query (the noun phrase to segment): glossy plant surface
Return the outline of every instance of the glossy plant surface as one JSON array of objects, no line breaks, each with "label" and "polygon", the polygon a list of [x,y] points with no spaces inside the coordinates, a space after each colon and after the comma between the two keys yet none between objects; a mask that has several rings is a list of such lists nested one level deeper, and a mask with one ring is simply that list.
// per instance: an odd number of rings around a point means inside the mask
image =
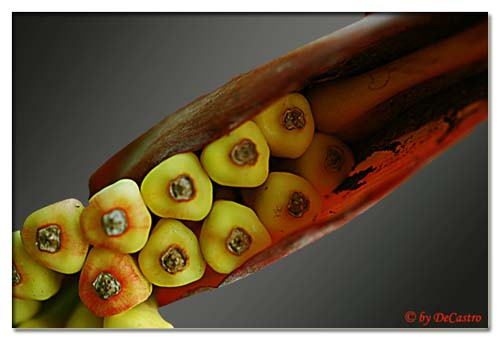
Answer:
[{"label": "glossy plant surface", "polygon": [[[357,274],[353,274],[354,272],[350,275],[348,274],[340,275],[335,275],[330,278],[330,276],[331,270],[326,270],[325,272],[325,268],[330,268],[329,266],[333,265],[332,262],[331,255],[332,251],[332,247],[328,247],[328,252],[325,252],[323,256],[319,254],[315,253],[313,257],[314,261],[310,262],[315,264],[316,265],[310,268],[316,268],[317,273],[321,274],[316,281],[320,281],[321,283],[320,277],[324,278],[323,285],[321,289],[312,287],[313,283],[309,281],[315,281],[310,279],[311,275],[308,275],[303,272],[307,270],[304,266],[300,266],[297,268],[296,263],[295,261],[299,261],[300,260],[300,262],[305,261],[305,257],[304,260],[300,259],[301,255],[308,256],[303,254],[308,252],[310,253],[315,251],[311,249],[311,250],[306,251],[305,249],[309,249],[307,248],[306,248],[302,251],[294,255],[284,259],[283,260],[274,264],[265,271],[261,272],[260,273],[248,278],[245,280],[241,281],[235,285],[228,286],[223,289],[214,291],[210,294],[205,294],[201,295],[196,298],[193,297],[182,302],[177,303],[172,305],[168,310],[171,311],[170,314],[173,317],[175,317],[175,312],[174,312],[176,308],[180,308],[182,311],[183,306],[186,306],[191,303],[196,304],[196,302],[202,303],[202,301],[207,301],[204,299],[210,299],[210,297],[208,297],[212,295],[215,297],[214,298],[220,294],[226,294],[222,292],[226,290],[227,290],[227,294],[231,294],[230,291],[234,291],[235,290],[239,288],[237,287],[243,287],[254,282],[254,280],[256,280],[264,275],[266,275],[265,272],[270,273],[268,272],[272,272],[275,268],[282,268],[279,266],[285,266],[283,265],[289,264],[294,268],[296,268],[301,271],[299,272],[304,275],[304,278],[306,278],[309,285],[309,286],[305,285],[302,285],[302,287],[306,286],[309,287],[308,292],[309,290],[307,301],[314,301],[315,304],[319,304],[323,303],[323,300],[325,302],[325,306],[330,305],[331,305],[331,301],[335,301],[334,296],[338,297],[338,291],[337,289],[337,294],[333,293],[330,288],[326,288],[329,286],[323,286],[326,284],[325,281],[328,283],[336,282],[332,284],[341,285],[348,278],[356,277],[356,275],[362,275],[367,272],[360,271],[362,272],[360,273],[359,274],[359,269]],[[94,162],[92,166],[88,166],[87,171],[88,169],[87,174],[91,171],[96,168],[96,165],[100,164],[101,161],[106,158],[124,145],[150,126],[154,124],[159,118],[158,119],[157,117],[155,122],[154,118],[147,118],[141,117],[141,118],[137,120],[141,122],[137,123],[138,127],[140,125],[138,124],[143,124],[142,128],[139,127],[130,132],[133,136],[130,136],[130,138],[125,138],[125,140],[118,140],[117,144],[113,145],[109,145],[110,148],[107,155],[100,158],[100,160],[94,160]],[[312,325],[316,324],[317,325],[321,324],[328,325],[329,323],[328,319],[332,322],[330,325],[334,324],[332,323],[335,322],[330,320],[336,319],[330,314],[330,317],[324,316],[324,312],[322,317],[318,315],[316,318],[312,319],[306,319],[310,321],[304,321],[305,324],[308,324],[308,322]],[[108,134],[107,132],[107,136],[104,132],[101,136],[106,141],[110,139],[113,140],[113,138],[110,138],[110,134],[113,134],[109,131],[113,131],[113,130],[109,128],[109,127],[114,126],[116,127],[120,125],[116,119],[119,119],[117,118],[116,117],[114,123],[108,126]],[[283,297],[282,293],[278,293],[278,291],[272,294],[266,291],[264,295],[264,293],[261,294],[264,296],[268,296],[268,297],[272,295],[276,296],[276,298],[282,297],[281,301],[282,305],[286,304],[283,302],[288,298],[284,297]],[[329,242],[325,240],[330,240],[330,242],[334,242],[338,239],[336,237],[332,235],[331,237],[325,239],[315,244],[319,247],[327,242]],[[281,320],[274,318],[274,323],[268,324],[271,326],[278,326],[283,322],[283,325],[294,326],[290,323],[291,324],[286,324],[286,321],[281,321]],[[385,227],[385,223],[389,223],[386,221],[389,219],[389,215],[386,215],[386,217],[381,219],[379,218],[375,224],[376,225],[384,225]],[[360,232],[359,234],[355,234],[358,236],[357,240],[363,244],[365,244],[364,241],[360,241],[365,237],[372,240],[373,242],[374,238],[373,237],[369,237],[365,236]],[[390,249],[394,249],[394,251],[395,251],[401,247],[401,243],[394,241],[396,243],[390,243],[395,245],[387,247]],[[380,277],[375,281],[375,287],[379,287],[381,289],[382,285],[378,285],[378,282],[387,282],[387,280],[383,280],[383,274],[381,279]],[[370,225],[372,225],[371,227],[365,227],[363,230],[374,232],[373,225],[374,223],[373,221],[368,222]],[[345,256],[345,252],[343,256],[341,252],[337,252],[338,247],[333,247],[333,252],[340,256],[340,257]],[[397,223],[395,224],[397,228],[406,228],[405,223],[399,223],[395,222]],[[389,323],[390,322],[395,322],[397,321],[392,321],[396,318],[394,317],[387,317],[387,319],[385,322]],[[186,94],[201,93],[199,90],[193,89],[190,91]],[[343,266],[341,266],[337,268],[337,272],[342,272],[342,270],[348,270]],[[387,241],[387,238],[383,238],[385,239],[380,239],[380,245],[384,244],[385,245]],[[89,138],[89,136],[85,137],[85,136],[90,134],[90,129],[87,129],[87,133],[82,137],[84,141],[86,139],[84,138]],[[421,201],[416,198],[415,199],[416,193],[412,191],[412,198],[416,201],[418,202]],[[381,273],[387,273],[388,270],[387,267],[382,267]],[[369,317],[367,316],[365,320],[365,324],[367,325],[371,324],[368,322],[371,322]],[[221,326],[220,322],[215,319],[213,325],[216,326]],[[274,56],[268,56],[266,60],[262,60],[262,62],[266,61],[273,58],[278,55],[278,54]],[[172,111],[181,106],[183,105],[181,104],[179,105],[173,106],[170,111]],[[356,256],[352,256],[350,260],[355,262],[358,258]],[[428,211],[433,209],[433,207],[428,207],[424,210],[428,213],[430,212]],[[343,313],[352,312],[350,311],[346,311],[345,309],[339,308],[342,309],[339,313]],[[212,87],[208,86],[205,91],[205,92],[214,88],[216,87],[214,86]],[[266,325],[265,321],[262,321],[262,323],[255,325],[258,326]],[[190,98],[186,98],[185,102],[187,102],[194,98],[192,97],[188,97]],[[423,212],[419,210],[417,215],[425,215]],[[410,279],[408,279],[404,277],[400,277],[399,279],[404,281]],[[142,112],[147,109],[143,107],[142,107],[142,103],[140,111]],[[255,294],[251,292],[254,291],[250,288],[249,288],[250,289],[248,293],[246,294]],[[289,50],[291,48],[288,48],[282,51],[280,52],[283,53]],[[236,74],[241,71],[241,69],[238,71],[236,71],[232,73],[232,75]],[[261,306],[258,306],[258,310],[266,309]],[[477,153],[473,156],[475,156],[479,157],[482,153]],[[346,229],[342,231],[342,232],[344,236],[348,229]],[[153,111],[152,112],[158,111],[153,108],[151,108],[152,109],[147,112]],[[318,294],[315,298],[313,294],[314,292],[318,292]],[[358,282],[362,282],[359,280],[354,279],[351,281]],[[325,295],[333,296],[330,298],[325,298]],[[236,325],[244,325],[243,320],[239,322],[243,322]],[[474,186],[472,187],[477,187],[478,185],[477,183],[475,186],[471,185],[467,186],[469,187]],[[394,209],[389,208],[392,214],[393,212],[394,214]],[[226,79],[225,77],[224,80],[227,80],[230,75],[226,75]],[[328,259],[326,260],[328,261],[322,262],[322,258]],[[113,141],[110,142],[106,142],[106,145],[113,143]],[[339,281],[338,276],[342,277],[344,278]],[[355,240],[353,239],[351,243],[356,244]],[[98,109],[96,106],[95,111],[99,111],[99,107]],[[153,119],[153,121],[147,121],[147,119]],[[436,189],[432,192],[436,195]],[[479,197],[484,197],[485,200],[487,196],[481,196]],[[275,283],[279,282],[280,281],[276,279]],[[473,167],[472,169],[471,167],[470,171],[474,171]],[[374,242],[378,242],[376,237]],[[233,321],[233,324],[238,322],[238,321]],[[292,47],[300,46],[297,44]],[[482,226],[483,224],[480,223],[476,223]],[[390,234],[384,233],[389,237]],[[283,262],[282,261],[286,261],[282,264],[277,264]],[[185,77],[188,75],[184,74],[182,75]],[[472,156],[470,152],[468,157]],[[367,260],[369,256],[366,256],[368,257],[363,260]],[[39,204],[36,206],[40,206],[43,204]],[[481,211],[482,208],[479,208],[479,211]],[[298,279],[301,276],[297,275]],[[249,280],[250,280],[248,283],[244,283]],[[370,298],[366,297],[367,300],[368,298],[371,302]],[[58,198],[62,196],[60,195],[59,194]],[[394,240],[391,236],[390,238],[388,239],[393,239]],[[48,102],[47,105],[51,105]],[[92,150],[93,153],[96,150]],[[444,184],[447,181],[443,181]],[[50,190],[54,190],[52,187]],[[441,223],[437,223],[441,225],[443,224]],[[353,231],[354,234],[357,231]],[[380,234],[376,233],[374,234],[378,235]],[[320,263],[324,263],[321,266]],[[281,287],[279,291],[282,291]],[[398,314],[398,317],[402,316]],[[479,180],[478,176],[476,179]],[[398,319],[397,322],[401,321]],[[449,172],[448,174],[450,176],[451,176]],[[36,209],[34,207],[32,210]],[[327,256],[326,254],[331,254]],[[380,265],[378,267],[380,270]],[[331,295],[329,294],[334,294],[336,295]],[[259,301],[260,299],[262,297],[259,297]],[[363,301],[359,302],[357,303],[363,303],[361,302]],[[155,116],[158,117],[162,117],[160,116]],[[408,164],[412,164],[410,163],[405,163]],[[392,236],[395,236],[394,233]],[[369,248],[364,248],[367,249],[371,249]],[[362,320],[359,322],[362,323]],[[133,111],[135,110],[131,110],[129,111]],[[144,115],[140,115],[138,116],[142,116]],[[483,130],[484,132],[484,128],[482,128]],[[483,144],[484,146],[484,142],[483,140]],[[93,156],[94,158],[97,156]],[[476,169],[476,171],[480,171],[478,170]],[[478,200],[476,200],[477,204]],[[435,230],[436,226],[433,230]],[[479,240],[478,238],[478,242],[480,242]],[[260,293],[259,294],[256,293],[258,296]],[[400,188],[404,188],[404,185],[403,187]],[[84,197],[85,195],[81,196]],[[433,221],[431,224],[434,223]],[[363,254],[362,250],[361,253]],[[124,128],[127,129],[127,127]],[[427,224],[429,224],[428,221]],[[365,253],[368,254],[368,252]],[[349,282],[351,282],[350,279]],[[374,318],[373,315],[372,318]],[[163,106],[162,109],[163,111]],[[421,190],[423,189],[418,189]],[[394,224],[393,227],[394,229]],[[371,228],[369,229],[366,228]],[[342,236],[337,236],[340,237]],[[397,236],[396,239],[397,241]],[[419,248],[421,247],[416,247]],[[369,288],[364,288],[367,289]],[[218,317],[220,316],[215,316]]]}]

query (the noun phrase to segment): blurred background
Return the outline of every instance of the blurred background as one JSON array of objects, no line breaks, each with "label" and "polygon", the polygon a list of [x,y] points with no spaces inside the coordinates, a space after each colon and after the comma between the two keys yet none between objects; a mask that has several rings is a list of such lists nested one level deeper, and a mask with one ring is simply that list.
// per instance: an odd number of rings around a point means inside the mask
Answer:
[{"label": "blurred background", "polygon": [[[14,67],[13,84],[14,93],[13,132],[14,157],[13,228],[19,229],[30,212],[70,196],[88,202],[88,177],[107,159],[168,114],[222,85],[230,79],[362,18],[361,14],[112,14],[37,15],[16,14],[13,18]],[[166,319],[178,328],[313,328],[412,327],[403,319],[406,311],[481,314],[484,320],[475,326],[487,327],[488,311],[488,125],[484,122],[467,138],[450,149],[407,181],[381,202],[336,232],[242,280],[225,287],[178,301],[160,309]]]}]

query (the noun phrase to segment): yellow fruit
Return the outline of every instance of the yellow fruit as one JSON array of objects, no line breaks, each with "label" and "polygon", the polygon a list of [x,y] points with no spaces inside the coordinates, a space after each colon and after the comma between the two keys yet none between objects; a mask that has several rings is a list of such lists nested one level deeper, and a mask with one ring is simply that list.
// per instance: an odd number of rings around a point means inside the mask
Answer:
[{"label": "yellow fruit", "polygon": [[23,322],[18,325],[17,328],[60,328],[60,323],[55,320],[45,319],[47,318],[41,319],[35,318]]},{"label": "yellow fruit", "polygon": [[153,213],[161,217],[168,218],[173,218],[196,221],[202,220],[210,211],[212,203],[212,184],[208,176],[202,167],[196,155],[190,152],[186,153],[177,154],[165,160],[151,170],[145,177],[141,185],[141,192],[148,207]]},{"label": "yellow fruit", "polygon": [[84,237],[80,228],[80,216],[83,209],[83,204],[79,201],[75,199],[68,199],[47,206],[32,213],[25,221],[21,233],[22,241],[27,253],[39,263],[53,270],[66,274],[70,274],[78,272],[81,268],[85,259],[89,245],[87,241]]},{"label": "yellow fruit", "polygon": [[260,113],[253,119],[257,124],[265,137],[269,145],[271,155],[278,157],[289,158],[296,158],[301,156],[305,151],[312,140],[315,128],[313,116],[307,99],[302,95],[298,93],[293,93],[285,96],[275,102]]},{"label": "yellow fruit", "polygon": [[43,302],[38,313],[34,317],[22,322],[17,325],[18,328],[63,328],[72,310],[78,302],[78,290],[77,281],[72,278],[68,278],[63,284],[63,286],[59,292],[53,297],[48,300]]},{"label": "yellow fruit", "polygon": [[151,226],[151,216],[145,205],[138,187],[136,183],[129,179],[122,179],[96,193],[89,201],[89,205],[82,211],[80,222],[84,234],[91,244],[97,247],[104,248],[124,253],[133,253],[139,251],[145,244],[147,240]]},{"label": "yellow fruit", "polygon": [[40,309],[41,305],[40,301],[25,299],[20,299],[14,297],[12,301],[12,325],[15,326],[19,324],[32,318]]},{"label": "yellow fruit", "polygon": [[321,195],[326,195],[331,193],[347,178],[355,163],[354,156],[349,147],[338,138],[322,133],[315,133],[312,143],[301,157],[295,160],[291,160],[283,161],[281,166],[284,170],[292,172],[305,178],[312,184]]},{"label": "yellow fruit", "polygon": [[20,230],[13,232],[13,289],[13,296],[22,299],[30,299],[42,301],[48,299],[57,293],[61,286],[62,275],[45,267],[37,262],[26,252],[21,239]]},{"label": "yellow fruit", "polygon": [[182,223],[173,219],[162,219],[157,224],[153,230],[149,239],[146,245],[139,254],[139,265],[142,272],[150,282],[158,286],[165,287],[175,287],[185,285],[201,278],[205,272],[206,264],[202,256],[196,236],[191,230]]},{"label": "yellow fruit", "polygon": [[163,318],[158,311],[158,307],[153,298],[150,299],[127,311],[122,313],[104,318],[104,328],[147,328],[152,329],[163,328],[167,329],[170,328],[174,328],[170,323],[163,319]]},{"label": "yellow fruit", "polygon": [[231,272],[240,266],[250,258],[264,249],[268,247],[271,243],[271,239],[268,232],[254,212],[249,208],[235,202],[220,200],[214,203],[212,210],[204,222],[200,234],[200,244],[203,255],[208,264],[217,272],[226,274]]},{"label": "yellow fruit", "polygon": [[231,132],[206,146],[203,150],[200,159],[203,166],[212,180],[219,184],[224,186],[241,187],[255,187],[263,183],[268,175],[270,151],[266,141],[258,126],[252,121],[248,121],[243,124]]},{"label": "yellow fruit", "polygon": [[313,223],[321,211],[322,202],[320,196],[311,184],[303,178],[294,174],[282,172],[271,172],[266,182],[258,188],[252,190],[253,207],[259,218],[271,234],[274,239],[278,239],[308,225]]},{"label": "yellow fruit", "polygon": [[86,307],[83,303],[79,302],[73,311],[71,315],[66,323],[65,328],[103,328],[103,318],[95,315]]}]

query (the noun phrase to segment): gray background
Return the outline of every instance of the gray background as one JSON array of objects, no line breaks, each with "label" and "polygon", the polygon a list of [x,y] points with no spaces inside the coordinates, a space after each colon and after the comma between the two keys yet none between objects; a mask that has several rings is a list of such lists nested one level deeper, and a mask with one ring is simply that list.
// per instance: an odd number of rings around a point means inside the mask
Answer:
[{"label": "gray background", "polygon": [[[25,218],[34,210],[64,198],[75,197],[86,203],[88,178],[105,160],[157,122],[166,114],[215,89],[234,77],[361,18],[359,14],[271,14],[86,15],[14,15],[14,151],[14,228],[20,228]],[[403,317],[406,311],[481,313],[485,320],[478,326],[487,327],[488,296],[488,127],[484,122],[465,140],[452,148],[402,185],[388,197],[338,231],[245,279],[223,288],[184,299],[162,308],[163,315],[177,327],[220,328],[316,327],[409,327]]]}]

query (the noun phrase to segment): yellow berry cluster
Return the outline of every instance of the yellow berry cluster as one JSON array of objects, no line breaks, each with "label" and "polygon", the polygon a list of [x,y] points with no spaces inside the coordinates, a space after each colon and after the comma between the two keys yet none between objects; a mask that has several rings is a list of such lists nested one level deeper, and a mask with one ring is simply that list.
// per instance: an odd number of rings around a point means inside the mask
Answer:
[{"label": "yellow berry cluster", "polygon": [[[30,301],[47,300],[58,293],[65,275],[78,275],[79,304],[74,313],[86,311],[106,326],[117,317],[147,303],[151,306],[153,287],[177,287],[189,284],[202,278],[208,265],[219,274],[229,274],[255,255],[291,233],[314,223],[322,208],[322,195],[335,189],[348,175],[354,164],[354,158],[349,148],[339,139],[315,130],[314,119],[307,99],[299,93],[292,93],[276,101],[254,118],[207,145],[199,152],[180,153],[166,159],[150,170],[140,184],[128,179],[121,179],[91,196],[86,207],[78,200],[68,199],[43,208],[31,214],[26,220],[21,231],[14,232],[13,292],[15,298]],[[281,166],[274,170],[271,165],[275,160]],[[192,228],[194,222],[199,228]]]}]

